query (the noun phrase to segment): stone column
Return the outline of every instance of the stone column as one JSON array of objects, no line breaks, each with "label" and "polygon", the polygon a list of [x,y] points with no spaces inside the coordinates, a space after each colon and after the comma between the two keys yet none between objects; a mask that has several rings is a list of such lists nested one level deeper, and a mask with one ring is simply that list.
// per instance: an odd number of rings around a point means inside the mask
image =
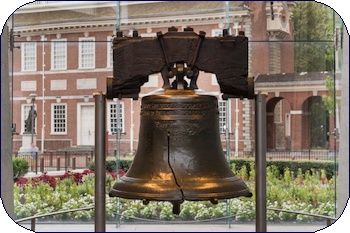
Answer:
[{"label": "stone column", "polygon": [[14,204],[13,181],[13,170],[11,140],[12,140],[12,136],[10,112],[11,108],[10,103],[9,81],[8,54],[8,26],[4,26],[3,33],[1,36],[1,197],[5,208],[10,217],[14,220]]}]

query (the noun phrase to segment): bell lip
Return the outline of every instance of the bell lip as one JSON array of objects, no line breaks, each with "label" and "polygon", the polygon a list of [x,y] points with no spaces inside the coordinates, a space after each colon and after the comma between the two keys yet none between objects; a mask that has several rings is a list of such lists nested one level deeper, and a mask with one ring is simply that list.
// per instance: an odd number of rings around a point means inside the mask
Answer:
[{"label": "bell lip", "polygon": [[179,192],[179,194],[166,194],[162,193],[158,194],[152,193],[153,194],[147,193],[142,193],[130,192],[122,191],[111,188],[109,195],[111,197],[119,197],[127,199],[138,199],[142,200],[143,199],[159,201],[168,201],[181,200],[182,198],[182,196],[180,190],[178,190]]},{"label": "bell lip", "polygon": [[[205,201],[213,199],[217,199],[219,200],[224,199],[228,199],[242,197],[252,197],[253,195],[248,189],[232,192],[211,193],[199,194],[184,194],[184,196],[180,195],[168,194],[156,194],[128,192],[118,190],[111,188],[109,195],[111,197],[118,197],[128,199],[137,199],[141,200],[146,199],[150,201],[174,201],[178,200],[199,201]],[[183,189],[184,193],[187,192]]]}]

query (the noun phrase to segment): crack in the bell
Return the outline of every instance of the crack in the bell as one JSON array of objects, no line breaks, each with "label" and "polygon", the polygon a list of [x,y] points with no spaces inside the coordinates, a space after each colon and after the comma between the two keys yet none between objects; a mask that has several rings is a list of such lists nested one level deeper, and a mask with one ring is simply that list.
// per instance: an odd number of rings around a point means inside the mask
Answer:
[{"label": "crack in the bell", "polygon": [[167,133],[168,145],[168,164],[172,172],[176,185],[178,186],[182,196],[182,200],[185,200],[185,197],[182,189],[180,185],[178,184],[176,176],[174,171],[170,163],[170,132]]}]

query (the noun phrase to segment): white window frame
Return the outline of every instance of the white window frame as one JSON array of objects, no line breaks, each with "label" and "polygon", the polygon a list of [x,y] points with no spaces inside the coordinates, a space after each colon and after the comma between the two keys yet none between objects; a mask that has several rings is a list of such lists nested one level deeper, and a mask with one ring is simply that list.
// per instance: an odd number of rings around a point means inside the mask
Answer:
[{"label": "white window frame", "polygon": [[[51,70],[67,70],[67,39],[65,38],[61,39],[52,39],[51,42]],[[63,43],[64,45],[65,52],[64,55],[65,59],[64,66],[63,68],[55,68],[54,65],[55,58],[54,53],[54,46],[55,42]]]},{"label": "white window frame", "polygon": [[113,38],[112,36],[108,36],[107,39],[107,67],[105,68],[112,68],[113,66]]},{"label": "white window frame", "polygon": [[[37,44],[34,42],[25,42],[21,43],[21,70],[22,72],[33,71],[37,71]],[[24,52],[25,48],[24,50],[26,44],[34,44],[35,49],[34,50],[34,61],[35,59],[34,69],[24,69],[26,68],[25,65],[25,59]]]},{"label": "white window frame", "polygon": [[[54,135],[67,135],[67,123],[68,125],[67,116],[67,103],[51,103],[51,133],[49,134]],[[65,119],[64,117],[65,123],[65,132],[55,132],[54,129],[55,129],[54,124],[54,108],[55,104],[57,106],[65,106]]]},{"label": "white window frame", "polygon": [[[31,103],[29,104],[22,104],[21,107],[21,136],[25,131],[25,120],[26,120],[28,116],[24,116],[24,110],[26,106],[31,107],[33,104]],[[34,129],[37,134],[37,116],[35,119],[35,127]],[[34,109],[37,111],[37,104],[34,104]],[[37,114],[38,116],[38,111]]]},{"label": "white window frame", "polygon": [[290,135],[291,131],[291,114],[289,113],[285,113],[285,136],[292,136]]},{"label": "white window frame", "polygon": [[157,37],[157,33],[141,33],[140,36],[145,38],[148,37]]},{"label": "white window frame", "polygon": [[[111,102],[107,102],[107,128],[109,135],[113,135],[113,133],[111,129],[111,108],[112,105],[116,105],[116,99],[112,99],[115,101]],[[120,111],[122,116],[121,115],[122,123],[122,132],[125,132],[125,116],[124,107],[124,103],[123,101],[119,101],[120,106],[119,111]],[[120,117],[119,119],[119,125],[120,123]],[[114,133],[116,133],[115,131]]]},{"label": "white window frame", "polygon": [[[95,37],[80,37],[79,40],[79,69],[95,69],[96,52],[95,47]],[[93,45],[93,66],[89,67],[82,67],[82,45],[88,42],[82,42],[87,40],[92,40],[91,42]]]},{"label": "white window frame", "polygon": [[[211,36],[214,37],[219,37],[219,35],[221,35],[221,37],[223,33],[223,29],[212,29],[211,32]],[[220,34],[218,35],[215,34]]]},{"label": "white window frame", "polygon": [[[227,119],[228,119],[227,117],[228,115],[226,114],[231,114],[227,112],[227,101],[223,100],[218,100],[218,106],[219,116],[219,127],[220,133],[224,133],[226,128],[226,124],[228,124]],[[224,116],[222,116],[220,115],[220,104],[224,104],[225,111],[221,111],[222,112],[224,113]],[[220,123],[223,122],[225,123],[222,126]],[[222,120],[224,117],[224,121]]]}]

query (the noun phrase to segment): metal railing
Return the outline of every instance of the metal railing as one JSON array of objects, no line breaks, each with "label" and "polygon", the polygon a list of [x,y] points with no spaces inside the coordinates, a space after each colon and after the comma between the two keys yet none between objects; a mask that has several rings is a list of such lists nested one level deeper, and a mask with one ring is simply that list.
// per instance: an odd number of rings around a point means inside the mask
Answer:
[{"label": "metal railing", "polygon": [[[334,156],[338,156],[338,151],[318,150],[302,150],[298,151],[267,151],[266,154],[266,159],[270,159],[271,160],[275,159],[290,160],[322,160],[326,159],[327,160],[334,159]],[[255,156],[254,152],[250,151],[239,151],[236,153],[235,151],[231,151],[231,158],[255,158]]]},{"label": "metal railing", "polygon": [[86,210],[90,210],[96,208],[94,207],[84,207],[86,208],[82,208],[70,210],[61,211],[45,214],[33,216],[16,220],[14,221],[17,223],[18,223],[30,220],[31,222],[31,230],[34,231],[35,231],[35,220],[38,218],[53,216],[61,214],[73,212]]},{"label": "metal railing", "polygon": [[315,217],[319,218],[326,219],[327,223],[327,226],[330,226],[332,224],[331,221],[335,221],[338,219],[333,217],[328,216],[313,214],[301,212],[295,211],[286,210],[271,208],[267,208],[267,210],[270,210],[278,212],[283,212],[296,214],[307,215],[305,216]]},{"label": "metal railing", "polygon": [[[31,220],[31,231],[35,231],[36,218],[48,217],[66,213],[74,212],[79,211],[90,210],[95,208],[93,205],[92,207],[88,207],[69,210],[61,211],[56,212],[33,216],[16,220],[14,222],[18,223]],[[327,223],[327,226],[329,226],[333,223],[330,221],[335,221],[338,219],[337,218],[321,215],[306,213],[294,211],[284,210],[280,209],[268,208],[266,209],[278,212],[285,212],[289,213],[298,214],[325,219],[326,219]],[[248,211],[228,216],[212,219],[201,220],[187,221],[181,221],[171,222],[171,224],[188,224],[204,222],[220,220],[231,218],[254,211],[255,210],[250,210],[252,211]],[[130,216],[123,215],[118,213],[112,212],[113,213],[120,216],[138,220],[164,224],[165,223],[170,223],[166,221],[165,221],[146,219]]]},{"label": "metal railing", "polygon": [[29,166],[29,170],[33,172],[37,172],[52,171],[58,171],[62,170],[66,171],[71,170],[88,168],[90,161],[94,159],[94,151],[55,151],[42,153],[36,152],[36,156],[32,156],[27,152],[17,152],[12,156],[27,159]]}]

